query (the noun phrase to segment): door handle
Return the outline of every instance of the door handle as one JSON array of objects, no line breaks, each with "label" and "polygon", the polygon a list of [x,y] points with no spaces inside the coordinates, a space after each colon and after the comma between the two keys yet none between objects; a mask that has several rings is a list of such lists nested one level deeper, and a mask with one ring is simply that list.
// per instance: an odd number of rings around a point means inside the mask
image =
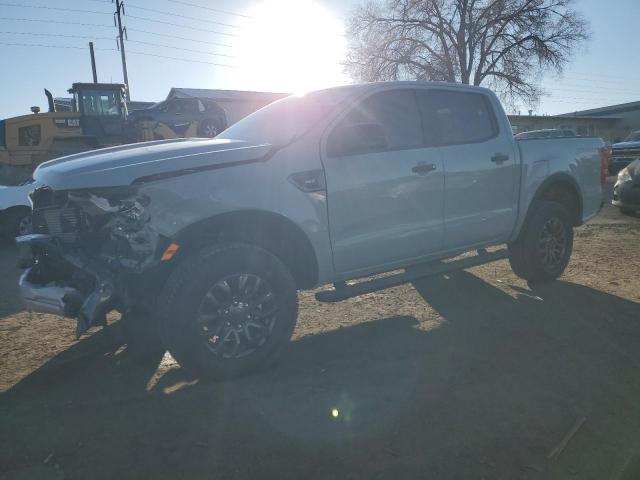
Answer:
[{"label": "door handle", "polygon": [[412,168],[412,172],[422,175],[426,174],[436,169],[436,165],[431,163],[427,164],[428,163],[420,163]]},{"label": "door handle", "polygon": [[496,153],[491,157],[491,161],[499,165],[509,160],[509,155],[502,153]]}]

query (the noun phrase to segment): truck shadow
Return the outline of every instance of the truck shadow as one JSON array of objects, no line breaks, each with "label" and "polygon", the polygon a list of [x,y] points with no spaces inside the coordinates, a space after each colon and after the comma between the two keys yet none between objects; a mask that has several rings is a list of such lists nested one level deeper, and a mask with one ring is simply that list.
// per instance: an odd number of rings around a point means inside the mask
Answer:
[{"label": "truck shadow", "polygon": [[[102,331],[68,349],[0,396],[0,466],[17,475],[43,471],[42,459],[53,452],[60,469],[69,476],[174,478],[178,473],[194,478],[297,478],[303,476],[315,478],[412,478],[427,475],[431,478],[550,478],[528,476],[526,465],[541,465],[552,478],[588,478],[609,478],[619,465],[636,465],[639,427],[640,304],[563,280],[531,290],[515,287],[499,289],[465,271],[454,275],[418,281],[414,288],[443,318],[439,327],[429,330],[412,317],[384,318],[297,339],[278,367],[261,374],[225,382],[196,382],[179,368],[157,358],[142,362],[117,348]],[[589,420],[559,461],[548,465],[546,457],[580,415]],[[31,466],[24,458],[36,458]]]}]

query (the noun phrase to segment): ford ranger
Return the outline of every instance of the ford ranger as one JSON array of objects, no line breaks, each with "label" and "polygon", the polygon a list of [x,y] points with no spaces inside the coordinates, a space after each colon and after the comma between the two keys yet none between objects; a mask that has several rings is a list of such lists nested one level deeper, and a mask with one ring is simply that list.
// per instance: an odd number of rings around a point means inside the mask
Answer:
[{"label": "ford ranger", "polygon": [[298,311],[298,291],[334,284],[315,296],[320,301],[337,301],[429,276],[507,258],[516,274],[531,282],[552,281],[563,273],[572,252],[573,228],[594,217],[602,206],[602,189],[608,161],[602,139],[586,137],[514,140],[508,119],[494,93],[484,88],[429,82],[388,82],[339,87],[281,99],[248,116],[213,139],[182,139],[116,147],[69,156],[41,164],[33,175],[39,186],[31,194],[34,234],[18,237],[21,293],[28,309],[76,318],[78,337],[90,326],[104,324],[107,312],[120,311],[132,345],[155,337],[184,368],[200,376],[224,377],[255,371],[269,364],[281,353],[293,333]]}]

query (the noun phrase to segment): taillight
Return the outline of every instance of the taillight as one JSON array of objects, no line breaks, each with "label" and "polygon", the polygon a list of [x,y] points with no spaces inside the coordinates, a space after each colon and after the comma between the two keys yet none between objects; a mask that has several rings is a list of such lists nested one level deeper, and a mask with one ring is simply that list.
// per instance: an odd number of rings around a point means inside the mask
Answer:
[{"label": "taillight", "polygon": [[611,150],[605,146],[600,149],[600,178],[601,184],[603,187],[606,183],[606,180],[608,171],[609,161]]}]

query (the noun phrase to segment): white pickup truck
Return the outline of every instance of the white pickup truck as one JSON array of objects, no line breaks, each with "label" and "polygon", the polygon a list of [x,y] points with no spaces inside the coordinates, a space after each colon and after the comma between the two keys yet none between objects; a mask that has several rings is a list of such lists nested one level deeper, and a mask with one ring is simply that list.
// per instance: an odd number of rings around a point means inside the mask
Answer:
[{"label": "white pickup truck", "polygon": [[[28,308],[78,318],[78,336],[90,326],[103,323],[107,311],[120,310],[133,347],[160,330],[161,348],[167,348],[181,365],[198,375],[229,376],[256,370],[270,364],[288,342],[295,326],[298,307],[297,291],[332,283],[334,288],[316,293],[319,301],[336,301],[432,275],[508,258],[516,275],[533,282],[551,281],[563,273],[572,252],[573,228],[596,215],[603,203],[602,188],[608,163],[603,141],[596,137],[514,140],[509,122],[495,94],[484,88],[425,82],[389,82],[341,87],[285,98],[250,115],[213,139],[184,139],[117,147],[75,155],[42,164],[33,175],[40,186],[32,193],[34,234],[19,238],[22,294]],[[506,248],[488,251],[486,247],[506,244]],[[398,270],[404,270],[373,278],[365,277]]]},{"label": "white pickup truck", "polygon": [[4,235],[10,237],[25,235],[31,232],[31,206],[29,202],[28,193],[36,187],[30,179],[17,185],[0,185],[0,235]]}]

